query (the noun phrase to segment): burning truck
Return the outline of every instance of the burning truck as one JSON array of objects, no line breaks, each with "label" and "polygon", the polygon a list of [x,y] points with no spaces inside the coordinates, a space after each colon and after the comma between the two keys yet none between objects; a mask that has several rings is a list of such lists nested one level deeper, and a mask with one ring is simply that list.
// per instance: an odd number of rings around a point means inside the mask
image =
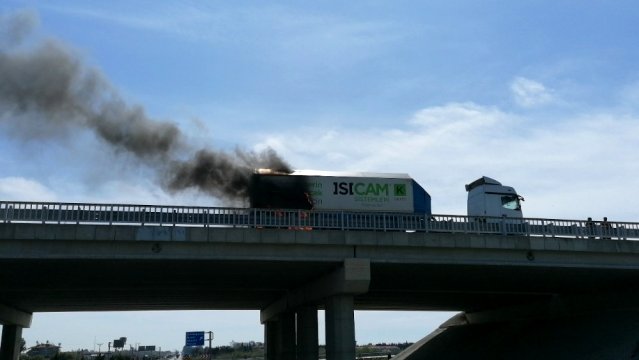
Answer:
[{"label": "burning truck", "polygon": [[[428,192],[407,174],[371,173],[337,172],[298,170],[290,173],[258,168],[249,181],[249,199],[251,208],[288,209],[339,211],[410,213],[424,215],[431,215],[431,198]],[[521,203],[523,199],[512,187],[503,185],[494,179],[484,176],[466,185],[468,196],[467,208],[469,216],[486,218],[493,217],[522,218]]]}]

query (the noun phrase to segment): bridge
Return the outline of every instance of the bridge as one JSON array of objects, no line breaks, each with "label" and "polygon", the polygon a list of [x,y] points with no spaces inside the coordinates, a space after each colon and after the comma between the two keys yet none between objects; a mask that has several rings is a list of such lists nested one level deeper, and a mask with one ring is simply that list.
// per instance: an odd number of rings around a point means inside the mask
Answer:
[{"label": "bridge", "polygon": [[468,338],[475,325],[575,316],[610,309],[617,311],[636,308],[639,273],[639,242],[639,223],[597,222],[582,220],[478,218],[459,216],[396,213],[369,213],[200,207],[66,203],[0,202],[0,321],[3,325],[1,359],[17,359],[22,329],[30,326],[33,313],[49,311],[72,311],[174,309],[260,309],[265,331],[267,359],[318,359],[317,310],[325,309],[327,359],[355,359],[355,332],[353,311],[370,309],[393,310],[453,310],[462,312],[442,327],[434,340],[430,338],[412,353],[418,355],[459,338]]}]

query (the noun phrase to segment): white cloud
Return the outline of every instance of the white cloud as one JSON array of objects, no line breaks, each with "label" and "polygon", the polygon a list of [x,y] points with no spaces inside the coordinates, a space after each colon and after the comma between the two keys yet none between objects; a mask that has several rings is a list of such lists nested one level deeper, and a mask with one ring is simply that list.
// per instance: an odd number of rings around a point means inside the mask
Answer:
[{"label": "white cloud", "polygon": [[200,7],[187,4],[176,5],[159,3],[155,6],[145,6],[145,11],[131,12],[129,4],[127,10],[118,8],[117,4],[110,6],[103,4],[95,4],[91,7],[51,5],[42,6],[45,9],[80,18],[90,18],[123,26],[150,31],[154,31],[181,37],[188,40],[212,40],[217,41],[222,38],[219,29],[222,19],[213,11],[206,11]]},{"label": "white cloud", "polygon": [[122,181],[112,180],[99,185],[98,194],[84,194],[86,201],[92,201],[108,203],[115,203],[144,204],[183,205],[187,204],[191,206],[227,206],[221,201],[210,197],[210,196],[194,190],[188,190],[179,192],[174,194],[170,194],[160,188],[155,180],[149,179],[138,179],[133,182],[129,181]]},{"label": "white cloud", "polygon": [[240,46],[243,53],[250,49],[262,59],[286,67],[286,75],[293,77],[295,68],[301,70],[309,67],[326,67],[335,68],[360,62],[384,50],[386,45],[401,39],[409,32],[401,24],[379,21],[359,21],[330,13],[304,11],[295,8],[269,4],[256,6],[243,5],[226,7],[202,3],[197,4],[187,3],[175,4],[160,2],[139,11],[130,11],[128,3],[126,10],[111,4],[91,7],[48,5],[46,9],[74,17],[89,18],[119,26],[157,33],[189,41],[218,45]]},{"label": "white cloud", "polygon": [[536,107],[549,104],[555,101],[554,91],[545,87],[542,83],[523,77],[517,77],[512,82],[510,87],[515,100],[517,104],[523,107],[528,108]]},{"label": "white cloud", "polygon": [[[315,48],[320,44],[341,44],[346,43],[352,46],[365,47],[369,45],[398,38],[397,26],[386,23],[363,21],[353,21],[347,18],[331,15],[323,15],[317,12],[308,12],[278,5],[222,7],[210,4],[166,3],[159,3],[151,7],[145,7],[144,12],[136,12],[134,16],[116,5],[105,5],[88,7],[74,6],[70,7],[53,5],[44,6],[46,9],[75,17],[90,18],[123,26],[174,35],[193,40],[246,42],[257,37],[268,36],[268,43],[271,47],[273,41],[286,45],[291,45]],[[127,3],[127,10],[131,7]]]},{"label": "white cloud", "polygon": [[7,177],[3,178],[0,178],[0,199],[10,201],[55,201],[57,197],[55,193],[51,190],[37,181],[20,177]]}]

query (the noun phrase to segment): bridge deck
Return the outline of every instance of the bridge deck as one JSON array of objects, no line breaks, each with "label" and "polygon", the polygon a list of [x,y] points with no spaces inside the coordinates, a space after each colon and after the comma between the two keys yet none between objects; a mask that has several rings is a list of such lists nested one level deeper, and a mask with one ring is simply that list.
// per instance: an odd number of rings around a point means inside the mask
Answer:
[{"label": "bridge deck", "polygon": [[7,222],[0,225],[0,303],[27,311],[169,309],[262,309],[292,290],[323,276],[335,269],[347,258],[366,258],[371,260],[371,281],[368,293],[355,296],[357,309],[475,310],[545,299],[558,294],[591,294],[603,291],[636,291],[639,283],[639,242],[601,239],[433,232],[367,231],[324,230],[312,231],[271,228],[72,224]]}]

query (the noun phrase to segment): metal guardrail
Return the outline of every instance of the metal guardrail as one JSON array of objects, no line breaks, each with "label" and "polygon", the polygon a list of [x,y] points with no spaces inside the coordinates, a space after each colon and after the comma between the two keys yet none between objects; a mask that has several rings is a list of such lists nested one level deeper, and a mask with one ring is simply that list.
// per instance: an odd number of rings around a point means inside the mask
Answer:
[{"label": "metal guardrail", "polygon": [[327,229],[344,230],[431,232],[490,234],[554,237],[615,239],[621,240],[639,239],[639,223],[631,222],[618,222],[529,218],[516,219],[510,218],[478,217],[397,213],[287,210],[208,207],[72,203],[0,201],[0,221],[5,223],[14,222],[57,224],[127,224],[165,226],[200,226],[262,228],[282,228],[296,230]]}]

